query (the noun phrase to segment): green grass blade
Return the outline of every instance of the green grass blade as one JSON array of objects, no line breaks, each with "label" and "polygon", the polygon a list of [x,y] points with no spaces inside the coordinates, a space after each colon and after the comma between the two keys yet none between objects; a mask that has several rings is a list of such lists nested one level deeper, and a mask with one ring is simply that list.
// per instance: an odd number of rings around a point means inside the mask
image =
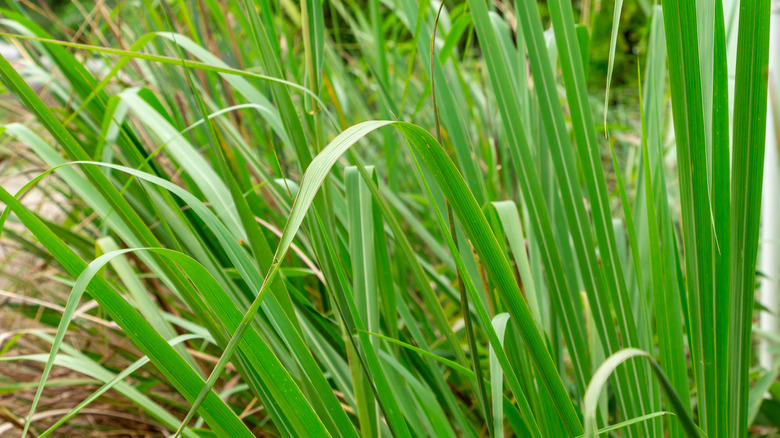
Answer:
[{"label": "green grass blade", "polygon": [[381,339],[418,353],[433,359],[451,368],[456,371],[472,378],[474,377],[474,373],[470,369],[466,368],[455,362],[405,342],[382,335],[377,333],[365,332],[369,335],[376,338]]},{"label": "green grass blade", "polygon": [[[712,117],[712,158],[711,195],[716,247],[714,253],[713,267],[715,271],[715,278],[716,362],[719,382],[727,382],[729,378],[728,346],[731,291],[731,224],[730,161],[731,157],[729,115],[729,79],[726,48],[726,39],[722,0],[715,1],[713,62]],[[728,428],[729,420],[728,410],[729,397],[720,395],[717,402],[717,436],[724,437],[729,436]]]},{"label": "green grass blade", "polygon": [[[667,247],[677,242],[660,239],[654,186],[648,149],[642,96],[640,91],[640,113],[642,124],[642,155],[646,211],[647,237],[651,274],[649,281],[650,293],[653,297],[656,320],[656,327],[662,367],[670,378],[671,385],[680,397],[683,408],[688,412],[690,408],[688,398],[688,374],[684,354],[680,301],[676,290],[669,288],[669,277],[674,274],[668,272],[661,254],[661,247]],[[670,424],[669,437],[680,437],[682,432],[678,423]],[[667,248],[666,253],[670,252]]]},{"label": "green grass blade", "polygon": [[758,240],[766,127],[767,83],[766,71],[768,60],[770,1],[758,0],[741,3],[734,99],[733,157],[731,185],[731,294],[729,342],[729,380],[728,384],[729,412],[729,437],[747,436],[748,379],[751,345],[750,341],[754,298],[754,285]]},{"label": "green grass blade", "polygon": [[[493,428],[495,437],[504,436],[503,419],[503,374],[502,369],[495,352],[491,346],[489,353],[490,378],[491,384],[491,401],[493,409]],[[494,316],[493,323],[499,341],[503,343],[506,330],[510,316],[507,312]]]},{"label": "green grass blade", "polygon": [[663,12],[669,65],[681,67],[669,70],[675,136],[676,140],[682,216],[683,238],[688,296],[688,315],[694,373],[698,391],[700,422],[708,434],[716,434],[717,406],[719,384],[715,367],[710,365],[716,362],[715,338],[712,334],[716,329],[714,305],[713,252],[713,236],[709,194],[706,147],[702,147],[702,142],[705,137],[705,129],[696,17],[696,5],[692,2],[674,0],[663,5]]},{"label": "green grass blade", "polygon": [[[624,214],[624,218],[626,225],[633,263],[637,282],[640,286],[644,285],[641,262],[639,255],[638,240],[636,234],[636,229],[634,224],[633,217],[622,177],[613,145],[610,143],[610,150],[619,194]],[[640,307],[644,310],[644,305]]]},{"label": "green grass blade", "polygon": [[[352,264],[352,296],[361,318],[364,322],[368,332],[379,333],[379,309],[374,242],[373,205],[371,196],[356,167],[350,166],[345,169],[345,190],[349,231],[349,245]],[[378,407],[371,393],[371,387],[365,376],[359,370],[353,372],[358,411],[363,437],[379,436],[379,424]],[[374,342],[374,348],[380,344]]]},{"label": "green grass blade", "polygon": [[526,249],[526,243],[517,207],[513,201],[500,201],[491,203],[500,219],[507,238],[511,252],[517,265],[523,287],[525,297],[535,320],[540,326],[540,331],[544,321],[542,314],[542,310],[541,303],[544,298],[534,279],[531,269],[530,263]]},{"label": "green grass blade", "polygon": [[[314,95],[319,96],[319,92],[321,83],[321,74],[323,63],[324,39],[324,19],[323,15],[322,2],[318,0],[308,0],[301,2],[301,11],[302,29],[305,48],[305,60],[309,85]],[[316,100],[312,99],[309,104],[312,111],[315,112],[319,111],[318,105]]]},{"label": "green grass blade", "polygon": [[[616,0],[613,7],[613,11],[612,28],[610,36],[610,42],[608,60],[607,75],[605,96],[604,103],[604,123],[605,135],[607,131],[607,115],[609,107],[609,94],[613,71],[617,39],[623,3],[623,0]],[[585,64],[583,61],[583,67]]]}]

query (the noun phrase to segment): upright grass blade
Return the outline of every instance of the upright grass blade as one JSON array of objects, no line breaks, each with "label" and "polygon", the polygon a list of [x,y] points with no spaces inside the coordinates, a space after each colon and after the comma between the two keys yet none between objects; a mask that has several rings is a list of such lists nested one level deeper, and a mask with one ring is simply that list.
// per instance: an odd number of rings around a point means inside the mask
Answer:
[{"label": "upright grass blade", "polygon": [[609,107],[609,94],[613,71],[617,39],[623,2],[622,0],[616,0],[613,7],[613,11],[612,28],[610,36],[610,43],[609,50],[607,74],[605,95],[604,104],[604,123],[605,135],[607,131],[607,115]]},{"label": "upright grass blade", "polygon": [[[713,265],[715,277],[716,362],[715,366],[718,372],[718,380],[722,385],[729,380],[729,355],[728,348],[731,293],[731,209],[730,172],[731,157],[729,119],[729,79],[726,48],[726,38],[723,7],[723,0],[715,1],[714,22],[712,111],[711,160],[712,166],[711,175],[711,191],[714,239],[717,244],[714,253]],[[729,436],[728,426],[729,422],[729,395],[728,390],[717,399],[717,436],[724,437]]]},{"label": "upright grass blade", "polygon": [[542,306],[543,296],[540,289],[541,285],[537,285],[532,274],[529,259],[526,248],[526,240],[523,234],[522,226],[517,208],[514,202],[508,201],[492,202],[492,204],[500,220],[510,248],[518,269],[522,283],[524,294],[535,320],[540,327],[541,332],[543,325]]},{"label": "upright grass blade", "polygon": [[[649,292],[648,302],[652,305],[657,334],[663,332],[669,335],[658,335],[658,345],[660,353],[660,362],[686,409],[690,412],[689,379],[685,343],[686,330],[683,315],[688,315],[684,289],[681,284],[679,260],[677,253],[677,241],[674,231],[672,203],[673,193],[668,187],[667,178],[664,169],[664,143],[663,139],[664,111],[666,104],[665,78],[666,50],[662,10],[660,5],[653,8],[651,38],[645,70],[640,117],[644,120],[643,136],[648,154],[639,170],[642,178],[637,185],[637,218],[641,263],[657,271],[653,276],[645,276],[646,284],[638,287]],[[661,266],[654,267],[652,252],[655,246],[660,244]],[[675,421],[668,422],[670,436],[682,436],[682,431]],[[646,188],[652,183],[654,210],[648,207],[650,194]],[[653,238],[649,226],[656,223],[658,228],[657,238]],[[656,287],[664,294],[658,297],[655,293]],[[663,281],[651,283],[650,279]],[[649,178],[643,175],[649,171]]]},{"label": "upright grass blade", "polygon": [[713,93],[714,81],[722,79],[714,76],[714,68],[715,56],[714,47],[716,35],[716,18],[718,3],[712,2],[696,2],[696,18],[700,73],[702,92],[702,104],[705,136],[703,140],[706,152],[708,175],[708,182],[711,186],[714,169],[712,160],[713,156],[713,112],[714,98]]},{"label": "upright grass blade", "polygon": [[682,215],[683,236],[689,309],[688,307],[690,338],[694,343],[690,347],[698,393],[700,420],[706,433],[716,435],[717,401],[724,387],[717,382],[715,340],[716,330],[713,267],[713,233],[709,194],[703,106],[696,19],[696,4],[692,2],[673,0],[663,5],[665,33],[669,64],[680,68],[671,68],[669,72],[677,153]]},{"label": "upright grass blade", "polygon": [[[624,214],[624,218],[629,241],[635,274],[638,285],[644,285],[644,276],[639,255],[638,240],[636,235],[636,231],[630,206],[626,192],[625,187],[613,146],[610,144],[610,149],[617,186]],[[640,307],[644,309],[645,305]]]},{"label": "upright grass blade", "polygon": [[[385,220],[384,220],[381,206],[376,203],[372,203],[372,210],[374,230],[373,229],[375,254],[375,260],[377,271],[377,279],[379,299],[379,303],[385,327],[389,336],[393,338],[398,338],[398,334],[396,292],[396,286],[394,282],[389,249],[389,235],[385,229]],[[376,177],[376,173],[374,173],[373,177]]]},{"label": "upright grass blade", "polygon": [[755,270],[757,254],[764,154],[766,130],[767,82],[766,74],[768,62],[770,5],[768,0],[741,2],[734,98],[733,156],[731,186],[731,288],[729,336],[729,376],[728,385],[729,413],[729,437],[745,437],[747,432],[748,385],[748,373],[751,356],[751,330],[753,310]]},{"label": "upright grass blade", "polygon": [[[668,199],[667,195],[663,162],[664,153],[662,136],[663,125],[665,120],[664,111],[666,99],[666,49],[663,26],[663,17],[661,6],[653,7],[648,50],[644,75],[643,92],[643,112],[645,116],[646,129],[645,129],[651,162],[650,166],[653,180],[657,182],[655,189],[656,199]],[[635,196],[635,221],[639,242],[640,262],[642,266],[649,266],[649,248],[650,243],[647,237],[647,222],[646,203],[643,177],[638,178]],[[660,212],[668,210],[668,202],[659,202],[659,216],[663,224],[670,223]],[[638,284],[639,291],[648,287],[649,276],[643,276],[644,284]],[[643,165],[638,167],[638,173],[643,173]],[[652,297],[648,297],[647,301],[652,303]]]},{"label": "upright grass blade", "polygon": [[[642,127],[642,142],[643,182],[646,204],[647,239],[651,272],[649,279],[649,290],[654,302],[656,327],[662,367],[670,378],[670,383],[675,392],[681,397],[681,406],[686,412],[690,411],[688,396],[688,374],[683,355],[681,309],[678,292],[668,286],[668,277],[675,274],[668,272],[660,249],[677,243],[659,239],[658,218],[655,202],[655,193],[647,141],[642,95],[640,90],[640,112]],[[680,437],[682,432],[678,423],[670,424],[669,437]]]},{"label": "upright grass blade", "polygon": [[[492,348],[490,348],[489,357],[491,389],[491,402],[493,410],[493,429],[495,437],[504,436],[503,417],[503,374],[500,363],[497,358],[496,354]],[[503,342],[510,315],[505,313],[494,316],[493,323],[500,342]]]},{"label": "upright grass blade", "polygon": [[[379,333],[379,305],[377,293],[376,268],[374,245],[373,202],[365,182],[361,181],[359,172],[353,165],[345,170],[346,199],[349,230],[349,245],[352,264],[352,296],[361,318],[364,322],[368,331],[372,333]],[[379,436],[379,424],[378,407],[373,397],[370,385],[364,374],[354,366],[353,375],[359,417],[363,437]],[[380,343],[374,342],[374,348],[378,347]]]},{"label": "upright grass blade", "polygon": [[[324,28],[324,19],[323,15],[322,2],[318,0],[308,0],[301,3],[301,12],[302,28],[305,47],[305,60],[309,85],[314,95],[319,96],[321,81],[321,73],[324,57],[324,41],[325,37]],[[318,105],[316,100],[312,99],[309,104],[312,111],[315,112],[319,111]]]}]

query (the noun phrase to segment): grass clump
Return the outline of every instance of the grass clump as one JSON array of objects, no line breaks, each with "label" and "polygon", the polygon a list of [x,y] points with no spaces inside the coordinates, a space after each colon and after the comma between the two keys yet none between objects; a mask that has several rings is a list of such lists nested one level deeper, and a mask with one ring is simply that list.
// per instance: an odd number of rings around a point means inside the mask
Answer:
[{"label": "grass clump", "polygon": [[[56,435],[115,391],[132,403],[134,413],[165,436],[534,436],[720,437],[759,436],[778,427],[772,390],[777,371],[756,367],[751,348],[767,96],[769,1],[743,2],[738,22],[721,2],[703,5],[677,0],[629,7],[632,33],[644,35],[639,58],[616,57],[622,2],[614,4],[611,37],[591,40],[600,5],[550,0],[541,13],[535,1],[436,3],[337,0],[144,2],[73,4],[55,10],[14,2],[1,11],[2,35],[21,56],[0,58],[0,78],[17,101],[5,104],[6,173],[35,171],[20,189],[1,188],[3,239],[53,269],[54,285],[25,298],[32,285],[9,276],[8,296],[59,312],[37,322],[48,330],[18,331],[0,354],[2,363],[39,363],[42,377],[21,414],[10,413],[9,427],[24,435]],[[95,379],[80,404],[47,423],[39,415],[54,373],[65,367]],[[100,362],[97,347],[74,342],[77,333],[99,342],[131,341],[121,360]],[[45,216],[22,201],[32,192],[57,201],[62,214]],[[13,342],[32,335],[47,354],[20,354]],[[607,53],[607,75],[588,70],[593,55]],[[736,45],[735,87],[728,89],[729,45]],[[637,64],[641,75],[612,67]]]}]

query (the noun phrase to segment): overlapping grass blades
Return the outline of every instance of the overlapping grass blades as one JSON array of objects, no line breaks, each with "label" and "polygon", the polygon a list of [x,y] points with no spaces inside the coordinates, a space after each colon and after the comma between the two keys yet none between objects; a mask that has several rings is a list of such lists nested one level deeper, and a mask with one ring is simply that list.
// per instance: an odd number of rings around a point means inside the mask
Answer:
[{"label": "overlapping grass blades", "polygon": [[[203,420],[216,436],[524,436],[541,437],[607,434],[636,437],[687,436],[745,436],[758,408],[749,403],[750,348],[766,96],[768,0],[745,2],[740,18],[733,130],[729,126],[726,22],[721,3],[673,1],[647,8],[647,54],[638,108],[614,88],[604,107],[605,139],[597,123],[602,95],[586,88],[596,32],[575,23],[576,3],[551,0],[541,12],[536,1],[440,3],[339,0],[204,2],[143,2],[147,11],[131,23],[84,24],[91,31],[71,40],[65,26],[43,27],[21,7],[3,13],[2,24],[37,67],[28,70],[50,82],[52,93],[34,91],[5,59],[0,59],[0,77],[37,121],[5,124],[5,133],[51,168],[16,196],[2,189],[3,222],[17,218],[33,235],[21,238],[28,248],[44,247],[75,282],[54,338],[45,338],[52,354],[16,357],[44,363],[44,372],[27,419],[32,418],[51,369],[89,361],[66,342],[72,314],[83,292],[95,299],[140,351],[129,369],[108,373],[90,362],[88,369],[105,384],[75,411],[115,387],[169,433],[195,436]],[[23,194],[52,183],[67,197],[68,220],[62,225],[44,221],[20,202]],[[149,362],[155,366],[153,381],[190,404],[152,399],[128,382]],[[611,83],[622,1],[615,5],[606,83]],[[239,380],[245,385],[221,398],[215,388]],[[96,72],[84,67],[86,57],[107,63]],[[770,373],[751,391],[767,391]],[[629,128],[608,122],[619,113]],[[667,111],[667,70],[673,111]],[[441,118],[440,141],[430,134]],[[80,239],[70,248],[62,239],[73,235]],[[201,367],[207,352],[217,365]],[[155,301],[176,309],[176,319]],[[50,58],[55,71],[40,68]],[[578,22],[590,23],[588,9]]]}]

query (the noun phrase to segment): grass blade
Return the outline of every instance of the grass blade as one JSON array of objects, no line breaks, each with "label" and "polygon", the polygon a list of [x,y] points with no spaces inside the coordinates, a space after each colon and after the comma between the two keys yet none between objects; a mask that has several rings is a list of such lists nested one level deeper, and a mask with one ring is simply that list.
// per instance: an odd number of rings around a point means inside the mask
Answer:
[{"label": "grass blade", "polygon": [[[717,323],[715,336],[716,340],[716,365],[719,382],[727,382],[729,378],[729,364],[728,353],[731,288],[731,224],[730,161],[731,155],[729,121],[729,92],[725,26],[722,0],[717,0],[715,4],[714,21],[712,112],[712,159],[712,178],[711,190],[714,240],[718,244],[714,253],[713,267],[715,271],[715,319]],[[729,436],[728,426],[729,422],[728,407],[729,397],[720,395],[717,402],[717,436],[725,437]]]},{"label": "grass blade", "polygon": [[677,147],[678,170],[682,212],[683,237],[688,295],[688,307],[690,338],[693,342],[691,352],[700,408],[700,421],[708,435],[716,432],[718,390],[723,387],[718,384],[715,367],[708,365],[716,362],[715,337],[710,335],[716,331],[713,268],[713,235],[711,209],[709,195],[706,147],[702,147],[701,141],[705,138],[705,129],[696,17],[696,5],[692,2],[674,0],[665,4],[663,8],[665,33],[669,64],[682,66],[669,71],[675,134]]},{"label": "grass blade", "polygon": [[731,294],[729,342],[729,436],[736,437],[747,436],[748,372],[751,346],[750,337],[753,311],[755,270],[757,254],[766,127],[767,90],[770,2],[765,0],[741,3],[737,56],[737,68],[735,80],[734,109],[733,153],[731,187]]}]

